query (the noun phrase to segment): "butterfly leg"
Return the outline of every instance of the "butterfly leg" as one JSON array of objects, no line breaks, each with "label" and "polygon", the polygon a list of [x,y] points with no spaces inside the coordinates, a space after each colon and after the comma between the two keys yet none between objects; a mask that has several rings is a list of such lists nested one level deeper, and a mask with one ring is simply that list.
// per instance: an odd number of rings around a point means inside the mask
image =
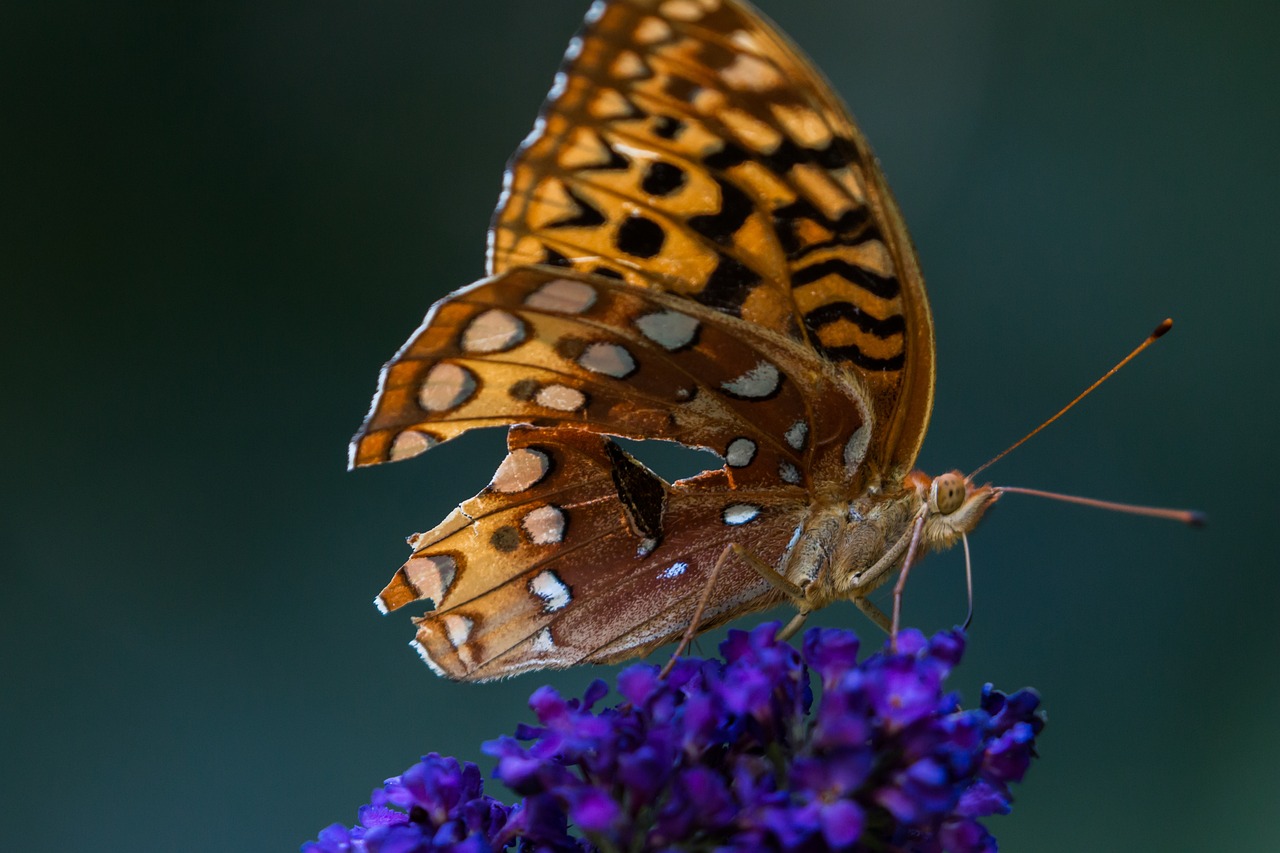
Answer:
[{"label": "butterfly leg", "polygon": [[734,555],[738,556],[749,566],[792,598],[801,611],[786,627],[780,637],[784,639],[799,628],[808,612],[803,590],[740,545],[731,542],[722,552],[714,565],[694,613],[691,621],[668,662],[659,673],[659,678],[664,679],[669,673],[678,658],[686,651],[697,632],[722,566]]},{"label": "butterfly leg", "polygon": [[807,608],[801,608],[782,629],[777,636],[779,640],[784,641],[790,639],[800,628],[804,623],[810,612]]},{"label": "butterfly leg", "polygon": [[857,597],[852,600],[862,613],[872,620],[877,626],[887,634],[892,634],[892,625],[888,616],[875,604],[865,597]]},{"label": "butterfly leg", "polygon": [[892,648],[896,651],[897,647],[896,643],[901,621],[901,599],[909,571],[915,561],[925,521],[925,515],[921,513],[916,520],[910,541],[900,574],[893,590],[894,600],[892,622],[890,636]]}]

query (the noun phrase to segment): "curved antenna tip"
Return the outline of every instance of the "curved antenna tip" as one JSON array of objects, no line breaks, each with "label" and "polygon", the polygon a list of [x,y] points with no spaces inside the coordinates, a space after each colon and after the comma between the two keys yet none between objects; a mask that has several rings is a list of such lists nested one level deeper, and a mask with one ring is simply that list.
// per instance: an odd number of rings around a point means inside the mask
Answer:
[{"label": "curved antenna tip", "polygon": [[1204,527],[1207,523],[1207,514],[1201,511],[1188,511],[1187,516],[1186,523],[1193,527]]},{"label": "curved antenna tip", "polygon": [[1152,340],[1157,339],[1171,330],[1173,325],[1173,321],[1172,318],[1167,318],[1160,323],[1152,333],[1150,337]]}]

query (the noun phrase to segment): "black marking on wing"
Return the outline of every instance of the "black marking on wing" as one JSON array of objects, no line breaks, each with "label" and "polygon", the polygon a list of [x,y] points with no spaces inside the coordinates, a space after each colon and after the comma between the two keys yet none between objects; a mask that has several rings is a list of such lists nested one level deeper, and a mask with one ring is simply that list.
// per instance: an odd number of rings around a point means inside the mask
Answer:
[{"label": "black marking on wing", "polygon": [[604,440],[605,449],[612,463],[611,475],[626,518],[633,532],[640,538],[654,540],[655,544],[661,541],[663,534],[663,519],[667,502],[667,483],[611,440]]},{"label": "black marking on wing", "polygon": [[837,275],[877,296],[887,299],[895,297],[899,294],[900,288],[898,280],[894,277],[881,276],[840,258],[830,258],[796,270],[792,274],[792,287],[799,287],[812,283],[833,274]]},{"label": "black marking on wing", "polygon": [[700,291],[689,295],[698,302],[734,316],[741,316],[741,310],[745,301],[761,280],[760,275],[744,264],[729,256],[721,254],[717,265]]},{"label": "black marking on wing", "polygon": [[578,208],[579,213],[547,224],[546,228],[590,227],[593,228],[602,225],[607,221],[605,216],[596,208],[579,195],[568,185],[564,185],[565,192]]},{"label": "black marking on wing", "polygon": [[804,316],[805,325],[812,332],[817,333],[822,327],[840,320],[846,320],[854,324],[863,331],[881,338],[886,338],[896,334],[904,333],[906,328],[904,318],[897,314],[881,319],[865,312],[858,307],[845,301],[824,304],[812,310]]},{"label": "black marking on wing", "polygon": [[719,209],[716,213],[693,216],[688,219],[689,226],[695,231],[706,238],[722,245],[730,245],[734,234],[742,227],[755,208],[749,197],[735,185],[717,176],[716,180],[721,196]]},{"label": "black marking on wing", "polygon": [[684,170],[672,164],[662,161],[654,161],[648,166],[640,187],[647,193],[654,196],[666,196],[677,190],[685,184],[687,176]]},{"label": "black marking on wing", "polygon": [[615,244],[620,251],[639,258],[652,258],[661,251],[665,238],[665,233],[660,225],[648,218],[634,214],[620,224],[615,237]]}]

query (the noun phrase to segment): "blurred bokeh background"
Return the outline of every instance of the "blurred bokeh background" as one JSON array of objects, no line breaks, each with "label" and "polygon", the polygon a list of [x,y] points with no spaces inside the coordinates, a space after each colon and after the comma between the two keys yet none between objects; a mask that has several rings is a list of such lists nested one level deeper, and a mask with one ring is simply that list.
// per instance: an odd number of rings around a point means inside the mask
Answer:
[{"label": "blurred bokeh background", "polygon": [[[527,131],[586,2],[51,2],[8,5],[0,35],[0,286],[4,513],[0,517],[0,798],[5,850],[291,850],[332,821],[351,823],[370,789],[433,749],[483,763],[479,743],[513,728],[540,676],[475,687],[434,678],[411,651],[408,615],[378,616],[369,601],[406,554],[403,536],[429,527],[486,483],[502,452],[502,432],[471,436],[407,464],[346,474],[344,445],[363,415],[379,369],[435,299],[481,275],[485,230],[506,158]],[[994,481],[1208,511],[1206,530],[1009,497],[974,538],[978,615],[967,660],[952,686],[975,700],[982,682],[1041,690],[1051,721],[1013,815],[990,822],[1006,851],[1280,850],[1280,686],[1276,621],[1280,584],[1274,553],[1280,216],[1279,5],[1255,2],[762,1],[843,93],[880,156],[918,245],[939,330],[939,393],[923,468],[973,468],[1060,406],[1170,314],[1176,330],[1062,422],[989,472]],[[953,625],[965,611],[961,555],[934,556],[912,579],[906,615],[926,630]],[[854,626],[874,645],[880,638],[851,608],[833,608],[815,621]],[[607,671],[580,668],[549,679],[571,693]]]}]

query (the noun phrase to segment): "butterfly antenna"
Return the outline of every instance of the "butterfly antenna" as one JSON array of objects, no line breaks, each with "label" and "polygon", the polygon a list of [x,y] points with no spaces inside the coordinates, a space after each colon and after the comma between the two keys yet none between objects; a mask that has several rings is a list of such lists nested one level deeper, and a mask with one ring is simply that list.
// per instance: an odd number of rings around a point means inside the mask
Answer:
[{"label": "butterfly antenna", "polygon": [[974,607],[973,581],[972,577],[970,548],[966,533],[962,532],[961,535],[964,551],[967,589],[968,599],[968,609],[966,617],[963,624],[962,630],[967,631],[972,623]]},{"label": "butterfly antenna", "polygon": [[998,486],[994,490],[1001,493],[1023,494],[1124,513],[1174,520],[1195,527],[1203,526],[1208,518],[1201,511],[1173,509],[1127,504],[1020,487]]},{"label": "butterfly antenna", "polygon": [[1144,350],[1169,331],[1172,327],[1173,322],[1171,318],[1167,318],[1137,347],[1124,358],[1060,410],[1019,440],[969,474],[968,479],[972,480],[978,474],[998,461],[1023,444],[1058,419],[1087,396]]}]

